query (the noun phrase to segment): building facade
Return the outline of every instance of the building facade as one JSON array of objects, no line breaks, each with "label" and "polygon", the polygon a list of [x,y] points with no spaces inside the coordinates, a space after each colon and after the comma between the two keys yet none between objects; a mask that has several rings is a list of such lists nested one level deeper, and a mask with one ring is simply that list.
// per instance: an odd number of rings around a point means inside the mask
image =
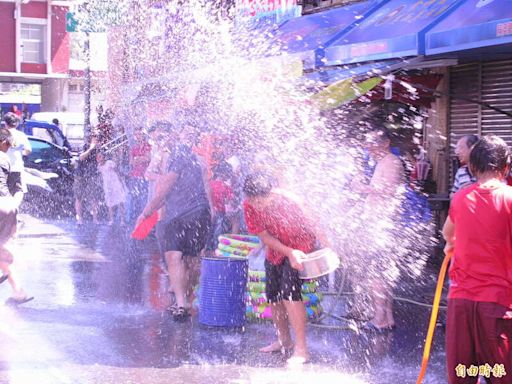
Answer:
[{"label": "building facade", "polygon": [[55,1],[27,0],[7,1],[0,1],[0,83],[20,83],[39,84],[41,88],[41,110],[58,111],[67,108],[68,77],[70,50],[69,35],[66,31],[66,15],[70,1]]}]

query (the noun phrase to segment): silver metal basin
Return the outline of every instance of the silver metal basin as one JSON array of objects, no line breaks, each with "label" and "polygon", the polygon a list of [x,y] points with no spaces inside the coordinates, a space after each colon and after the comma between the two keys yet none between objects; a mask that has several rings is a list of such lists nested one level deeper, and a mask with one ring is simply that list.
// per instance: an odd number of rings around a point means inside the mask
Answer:
[{"label": "silver metal basin", "polygon": [[340,263],[339,257],[331,248],[325,248],[314,252],[307,254],[307,258],[302,260],[303,270],[298,272],[301,279],[310,279],[319,277],[330,273],[334,271],[339,267]]}]

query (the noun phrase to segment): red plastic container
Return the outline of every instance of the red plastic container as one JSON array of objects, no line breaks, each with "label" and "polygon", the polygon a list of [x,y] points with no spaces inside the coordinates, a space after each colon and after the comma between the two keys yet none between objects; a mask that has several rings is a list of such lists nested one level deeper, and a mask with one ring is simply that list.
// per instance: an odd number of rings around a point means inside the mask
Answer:
[{"label": "red plastic container", "polygon": [[153,214],[141,222],[134,230],[131,235],[132,238],[136,240],[144,240],[149,234],[153,228],[154,228],[158,221],[158,213],[156,210]]}]

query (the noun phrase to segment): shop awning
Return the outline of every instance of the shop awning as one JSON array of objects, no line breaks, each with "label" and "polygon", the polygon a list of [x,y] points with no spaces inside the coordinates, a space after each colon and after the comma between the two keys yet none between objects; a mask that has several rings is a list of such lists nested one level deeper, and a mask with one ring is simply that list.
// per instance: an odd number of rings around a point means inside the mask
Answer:
[{"label": "shop awning", "polygon": [[456,11],[451,14],[426,34],[426,53],[430,55],[434,54],[478,48],[489,46],[512,43],[512,2],[509,0],[466,0],[465,3],[459,6]]},{"label": "shop awning", "polygon": [[346,32],[356,25],[365,15],[370,14],[380,6],[385,0],[372,0],[364,2],[350,5],[315,14],[304,16],[290,20],[279,27],[275,34],[272,45],[278,48],[280,52],[299,57],[304,63],[304,69],[312,68],[322,65],[318,60],[322,55],[323,49],[334,39],[338,36]]},{"label": "shop awning", "polygon": [[366,18],[355,28],[344,34],[329,45],[325,50],[324,64],[333,65],[412,56],[423,55],[425,50],[425,34],[435,25],[451,13],[462,0],[437,0],[425,1],[391,0],[383,5],[370,16]]},{"label": "shop awning", "polygon": [[312,73],[304,74],[304,79],[325,84],[331,84],[335,82],[349,78],[356,78],[366,76],[372,76],[379,75],[383,72],[398,69],[403,61],[399,59],[393,59],[391,60],[386,60],[362,65],[358,64],[347,65],[336,69],[320,70]]}]

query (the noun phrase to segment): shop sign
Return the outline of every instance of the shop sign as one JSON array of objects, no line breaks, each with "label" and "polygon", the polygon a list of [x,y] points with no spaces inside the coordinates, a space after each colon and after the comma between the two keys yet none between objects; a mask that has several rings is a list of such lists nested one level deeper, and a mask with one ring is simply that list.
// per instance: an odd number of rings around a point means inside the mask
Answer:
[{"label": "shop sign", "polygon": [[509,22],[505,23],[501,23],[497,24],[497,34],[496,32],[497,37],[512,35],[512,22]]},{"label": "shop sign", "polygon": [[302,7],[298,5],[298,0],[238,0],[236,3],[236,13],[238,18],[245,21],[250,20],[259,21],[263,20],[278,24],[295,17],[301,16],[302,11]]}]

